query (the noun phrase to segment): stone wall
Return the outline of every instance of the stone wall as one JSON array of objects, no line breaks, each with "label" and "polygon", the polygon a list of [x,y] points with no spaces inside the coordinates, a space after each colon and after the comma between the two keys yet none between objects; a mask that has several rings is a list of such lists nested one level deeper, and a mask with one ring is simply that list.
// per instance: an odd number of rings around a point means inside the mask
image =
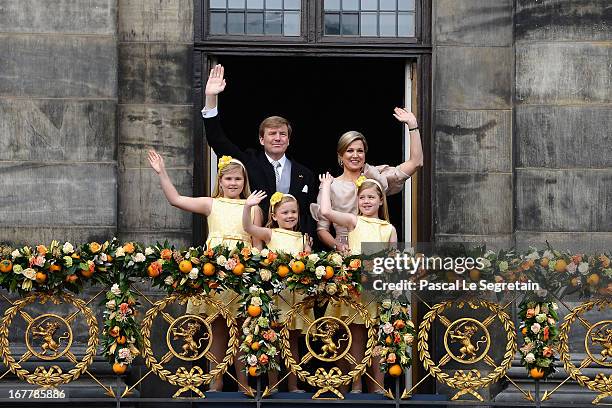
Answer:
[{"label": "stone wall", "polygon": [[117,225],[117,186],[116,135],[117,73],[116,0],[4,0],[0,7],[0,139],[0,226],[0,241],[15,243],[49,241],[54,238],[82,241],[109,237],[115,234]]},{"label": "stone wall", "polygon": [[119,180],[118,197],[118,233],[121,239],[153,242],[166,239],[175,244],[190,245],[192,234],[192,216],[188,213],[171,207],[163,196],[157,176],[150,168],[146,158],[146,151],[150,148],[156,149],[164,158],[168,172],[180,194],[192,195],[193,170],[192,99],[193,0],[118,0],[119,72],[118,147]]},{"label": "stone wall", "polygon": [[513,221],[512,207],[513,191],[512,160],[512,98],[514,57],[513,44],[513,0],[433,0],[433,46],[434,66],[433,71],[434,169],[434,231],[436,241],[486,242],[491,245],[508,246],[512,243]]},{"label": "stone wall", "polygon": [[518,245],[525,246],[533,242],[548,240],[554,245],[584,250],[612,248],[612,158],[609,153],[612,149],[612,16],[612,3],[608,0],[517,0],[515,21],[516,73],[515,123],[516,173],[516,237]]}]

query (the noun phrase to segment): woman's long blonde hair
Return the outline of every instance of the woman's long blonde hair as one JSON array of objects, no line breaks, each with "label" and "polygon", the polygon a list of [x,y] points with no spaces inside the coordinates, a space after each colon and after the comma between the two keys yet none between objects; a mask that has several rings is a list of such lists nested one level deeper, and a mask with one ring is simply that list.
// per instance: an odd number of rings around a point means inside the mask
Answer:
[{"label": "woman's long blonde hair", "polygon": [[280,201],[273,205],[269,205],[268,217],[268,221],[265,228],[279,228],[278,222],[271,217],[274,213],[274,209],[278,208],[281,205],[287,202],[294,201],[298,207],[298,212],[296,225],[291,229],[294,231],[299,231],[300,220],[299,215],[299,204],[294,196],[286,194],[284,194]]},{"label": "woman's long blonde hair", "polygon": [[235,170],[240,169],[242,172],[244,179],[244,185],[242,190],[240,194],[240,198],[245,199],[250,196],[251,192],[249,182],[248,175],[244,166],[239,163],[231,162],[219,169],[217,176],[216,184],[213,193],[212,198],[224,197],[222,189],[220,185],[220,180],[222,176]]},{"label": "woman's long blonde hair", "polygon": [[365,136],[361,133],[357,131],[348,131],[342,135],[338,141],[337,146],[338,163],[342,168],[343,166],[341,157],[352,143],[358,140],[362,141],[364,148],[365,154],[368,150],[368,145]]},{"label": "woman's long blonde hair", "polygon": [[[378,210],[378,218],[389,222],[389,216],[387,202],[385,194],[383,193],[379,184],[372,181],[366,180],[358,187],[357,196],[364,190],[370,188],[375,188],[382,202]],[[361,215],[361,211],[359,210],[359,215]]]}]

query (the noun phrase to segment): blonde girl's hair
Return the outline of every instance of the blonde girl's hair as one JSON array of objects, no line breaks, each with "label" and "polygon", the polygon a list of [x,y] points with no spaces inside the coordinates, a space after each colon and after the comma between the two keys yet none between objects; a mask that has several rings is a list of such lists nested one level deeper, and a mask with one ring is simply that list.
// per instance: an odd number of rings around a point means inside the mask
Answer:
[{"label": "blonde girl's hair", "polygon": [[364,148],[366,154],[368,150],[368,145],[365,136],[361,133],[357,131],[348,131],[342,135],[338,141],[337,147],[338,163],[342,168],[342,162],[341,157],[352,143],[358,140],[362,141]]},{"label": "blonde girl's hair", "polygon": [[240,194],[240,198],[245,199],[250,196],[251,192],[249,182],[248,175],[244,166],[237,161],[235,162],[233,161],[219,169],[217,176],[216,184],[213,192],[212,197],[213,198],[223,197],[223,193],[222,189],[220,185],[220,181],[223,175],[234,171],[240,169],[244,178],[244,185],[241,193]]},{"label": "blonde girl's hair", "polygon": [[279,228],[278,222],[271,217],[275,213],[275,209],[279,208],[283,204],[291,201],[295,202],[298,207],[298,216],[296,224],[292,229],[294,231],[299,231],[299,225],[300,221],[299,216],[299,204],[294,196],[288,194],[284,194],[280,201],[274,204],[269,206],[268,217],[268,221],[265,228]]},{"label": "blonde girl's hair", "polygon": [[[385,194],[382,191],[381,187],[378,183],[369,180],[365,180],[358,188],[358,196],[364,190],[370,188],[375,188],[378,193],[380,199],[381,199],[382,203],[378,210],[378,218],[389,222],[389,216],[387,202]],[[359,215],[361,215],[361,211],[359,211]]]}]

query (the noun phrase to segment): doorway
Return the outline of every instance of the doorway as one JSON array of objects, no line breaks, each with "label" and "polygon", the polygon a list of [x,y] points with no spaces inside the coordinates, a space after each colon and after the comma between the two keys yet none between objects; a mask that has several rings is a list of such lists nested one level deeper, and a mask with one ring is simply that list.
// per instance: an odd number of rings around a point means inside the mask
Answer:
[{"label": "doorway", "polygon": [[[315,175],[329,170],[336,177],[341,173],[336,156],[336,145],[339,137],[348,130],[358,130],[366,136],[369,146],[367,163],[397,165],[403,161],[406,152],[404,129],[392,115],[394,106],[406,106],[406,60],[399,58],[328,58],[296,57],[253,57],[217,56],[217,62],[224,65],[227,84],[226,90],[220,95],[219,103],[222,125],[227,135],[242,148],[260,148],[257,135],[259,124],[263,118],[274,115],[284,116],[292,123],[293,131],[288,154],[311,169]],[[388,200],[391,221],[398,231],[398,238],[410,240],[410,234],[404,236],[404,218],[411,217],[411,212],[404,213],[407,201],[403,193],[390,196]]]}]

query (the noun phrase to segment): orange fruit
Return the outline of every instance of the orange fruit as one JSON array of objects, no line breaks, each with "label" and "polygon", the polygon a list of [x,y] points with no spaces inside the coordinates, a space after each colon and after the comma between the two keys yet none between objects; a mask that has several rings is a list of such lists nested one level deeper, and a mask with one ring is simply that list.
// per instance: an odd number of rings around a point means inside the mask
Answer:
[{"label": "orange fruit", "polygon": [[76,254],[78,253],[74,253],[70,256],[74,259],[80,259],[80,255]]},{"label": "orange fruit", "polygon": [[53,272],[61,271],[62,268],[61,265],[55,264],[51,264],[49,268],[50,271]]},{"label": "orange fruit", "polygon": [[390,375],[393,377],[397,377],[401,375],[403,370],[402,371],[402,367],[398,364],[393,364],[395,365],[390,366],[388,370],[389,375]]},{"label": "orange fruit", "polygon": [[77,281],[78,280],[78,276],[75,274],[69,274],[71,275],[67,275],[65,279],[66,282],[73,283]]},{"label": "orange fruit", "polygon": [[132,254],[135,250],[135,247],[133,243],[128,243],[123,246],[123,250],[128,254]]},{"label": "orange fruit", "polygon": [[544,376],[544,372],[541,368],[537,367],[533,367],[529,372],[529,375],[534,379],[542,379]]},{"label": "orange fruit", "polygon": [[41,272],[37,272],[35,278],[36,282],[40,284],[44,283],[47,279],[47,275],[45,273]]},{"label": "orange fruit", "polygon": [[576,287],[577,286],[579,285],[580,281],[578,277],[573,277],[570,282],[572,286]]},{"label": "orange fruit", "polygon": [[555,271],[561,273],[566,271],[567,265],[566,261],[562,259],[560,259],[556,261],[555,266]]},{"label": "orange fruit", "polygon": [[159,264],[160,263],[154,262],[147,267],[147,275],[152,278],[154,278],[158,277],[161,273],[161,268]]},{"label": "orange fruit", "polygon": [[93,276],[94,272],[94,270],[86,269],[80,271],[81,275],[86,278],[91,278]]},{"label": "orange fruit", "polygon": [[285,265],[280,265],[277,270],[278,276],[281,278],[283,278],[287,276],[289,272],[289,268]]},{"label": "orange fruit", "polygon": [[107,262],[111,262],[113,261],[113,257],[111,255],[107,255]]},{"label": "orange fruit", "polygon": [[116,338],[116,342],[120,345],[126,344],[127,340],[126,336],[122,335]]},{"label": "orange fruit", "polygon": [[240,263],[238,263],[233,269],[232,271],[234,275],[240,276],[244,273],[245,269],[245,268],[244,264]]},{"label": "orange fruit", "polygon": [[188,273],[192,270],[193,267],[191,262],[188,260],[184,260],[179,263],[179,270],[183,273],[187,274]]},{"label": "orange fruit", "polygon": [[251,344],[251,348],[254,352],[255,351],[259,350],[260,346],[260,343],[258,342],[254,342]]},{"label": "orange fruit", "polygon": [[113,371],[115,374],[120,375],[124,374],[127,370],[127,365],[123,363],[114,363],[112,367]]},{"label": "orange fruit", "polygon": [[549,259],[545,257],[541,259],[540,264],[542,267],[547,268],[549,264]]},{"label": "orange fruit", "polygon": [[391,345],[393,341],[391,337],[389,336],[387,336],[385,340],[385,342],[387,345]]},{"label": "orange fruit", "polygon": [[252,317],[256,317],[260,315],[261,313],[261,306],[249,305],[247,309],[248,314]]},{"label": "orange fruit", "polygon": [[587,279],[587,283],[592,286],[596,286],[599,284],[600,280],[600,278],[598,274],[594,273],[590,275],[589,275]]},{"label": "orange fruit", "polygon": [[296,261],[292,263],[291,268],[294,273],[298,274],[302,273],[305,269],[305,264],[301,261]]},{"label": "orange fruit", "polygon": [[523,327],[521,330],[522,335],[525,336],[527,335],[527,327]]},{"label": "orange fruit", "polygon": [[469,272],[469,276],[471,280],[476,281],[478,281],[480,278],[480,270],[476,269],[471,269]]},{"label": "orange fruit", "polygon": [[215,265],[209,262],[203,265],[203,272],[205,276],[213,276],[215,272]]},{"label": "orange fruit", "polygon": [[250,366],[248,370],[248,374],[253,377],[254,377],[258,376],[257,367],[255,366]]},{"label": "orange fruit", "polygon": [[12,269],[12,261],[8,260],[5,259],[0,262],[0,272],[5,273],[7,273],[11,271]]},{"label": "orange fruit", "polygon": [[331,279],[334,275],[334,271],[333,267],[329,266],[326,266],[325,271],[324,279]]}]

